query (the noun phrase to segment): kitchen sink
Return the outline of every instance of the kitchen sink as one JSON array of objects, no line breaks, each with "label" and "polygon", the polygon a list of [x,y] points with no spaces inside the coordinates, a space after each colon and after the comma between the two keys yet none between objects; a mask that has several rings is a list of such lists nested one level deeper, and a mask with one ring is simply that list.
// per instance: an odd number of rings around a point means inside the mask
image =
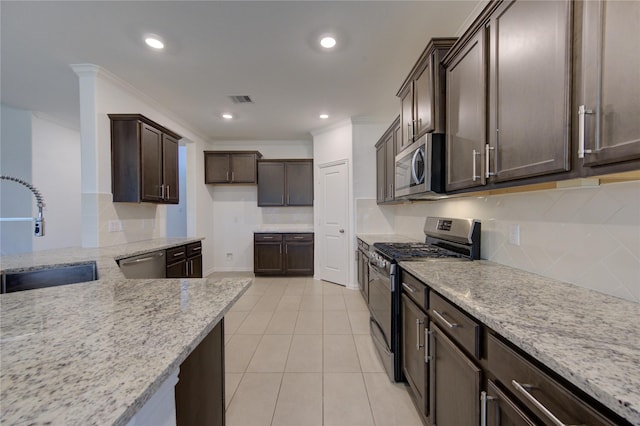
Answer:
[{"label": "kitchen sink", "polygon": [[77,283],[97,280],[97,269],[95,261],[78,263],[41,268],[27,271],[3,273],[1,279],[1,293],[6,293],[50,287]]}]

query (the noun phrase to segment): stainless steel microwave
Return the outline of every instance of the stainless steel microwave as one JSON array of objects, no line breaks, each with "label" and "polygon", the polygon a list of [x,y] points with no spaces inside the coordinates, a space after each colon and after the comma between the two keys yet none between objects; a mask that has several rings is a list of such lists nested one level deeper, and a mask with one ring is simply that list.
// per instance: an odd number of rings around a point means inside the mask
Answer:
[{"label": "stainless steel microwave", "polygon": [[395,198],[415,199],[440,198],[444,195],[445,188],[445,134],[428,133],[409,146],[395,157]]}]

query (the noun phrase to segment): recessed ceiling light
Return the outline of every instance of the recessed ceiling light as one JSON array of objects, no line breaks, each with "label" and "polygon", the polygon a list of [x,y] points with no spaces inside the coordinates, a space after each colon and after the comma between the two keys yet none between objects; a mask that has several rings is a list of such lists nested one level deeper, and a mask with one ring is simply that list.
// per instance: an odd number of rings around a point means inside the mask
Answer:
[{"label": "recessed ceiling light", "polygon": [[330,36],[324,36],[320,41],[321,46],[328,49],[331,48],[333,48],[336,44],[336,39]]},{"label": "recessed ceiling light", "polygon": [[328,119],[329,117],[329,115],[327,114],[320,114],[319,118],[322,119]]},{"label": "recessed ceiling light", "polygon": [[155,49],[160,50],[164,48],[164,44],[160,39],[160,38],[154,35],[150,35],[145,37],[145,43],[149,46]]},{"label": "recessed ceiling light", "polygon": [[222,116],[222,118],[226,120],[230,120],[233,119],[233,115],[230,113],[223,113]]}]

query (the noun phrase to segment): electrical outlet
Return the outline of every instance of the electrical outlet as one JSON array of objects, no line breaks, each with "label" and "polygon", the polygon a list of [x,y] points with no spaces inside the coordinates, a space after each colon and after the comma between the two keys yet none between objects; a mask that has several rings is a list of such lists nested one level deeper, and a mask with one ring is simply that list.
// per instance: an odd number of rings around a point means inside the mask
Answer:
[{"label": "electrical outlet", "polygon": [[118,232],[122,231],[122,222],[118,220],[110,220],[108,223],[108,232]]},{"label": "electrical outlet", "polygon": [[233,258],[233,253],[229,252],[227,252],[226,255],[226,259],[227,261],[231,261]]},{"label": "electrical outlet", "polygon": [[509,224],[508,227],[508,239],[509,243],[513,245],[520,246],[520,225],[518,224]]}]

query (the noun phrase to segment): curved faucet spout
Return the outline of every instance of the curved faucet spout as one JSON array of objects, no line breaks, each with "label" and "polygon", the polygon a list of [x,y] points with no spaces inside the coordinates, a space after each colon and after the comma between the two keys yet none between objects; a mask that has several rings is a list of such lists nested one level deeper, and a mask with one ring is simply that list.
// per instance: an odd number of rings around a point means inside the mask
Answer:
[{"label": "curved faucet spout", "polygon": [[[27,182],[21,179],[10,176],[5,175],[1,175],[0,180],[6,180],[15,182],[20,184],[28,188],[34,195],[36,199],[36,204],[38,208],[38,214],[36,218],[28,218],[35,221],[34,234],[35,236],[40,237],[44,236],[44,219],[43,215],[44,199],[40,192],[34,186]],[[13,218],[6,218],[10,220]]]}]

